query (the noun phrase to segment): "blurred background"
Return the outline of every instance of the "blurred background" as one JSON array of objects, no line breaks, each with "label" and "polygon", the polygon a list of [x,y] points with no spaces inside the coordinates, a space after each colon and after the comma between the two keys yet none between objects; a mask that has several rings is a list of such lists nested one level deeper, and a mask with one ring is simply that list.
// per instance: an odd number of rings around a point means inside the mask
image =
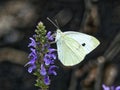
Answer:
[{"label": "blurred background", "polygon": [[36,79],[33,75],[28,73],[26,67],[24,67],[28,60],[29,49],[27,46],[29,42],[29,37],[33,35],[36,28],[37,22],[41,21],[46,25],[46,29],[54,32],[57,29],[45,18],[47,17],[51,18],[54,22],[56,19],[62,31],[71,31],[69,30],[76,31],[86,33],[95,37],[100,40],[101,44],[94,51],[87,55],[85,59],[79,64],[75,66],[71,67],[65,67],[58,61],[55,63],[60,67],[57,71],[58,75],[53,77],[52,78],[52,82],[50,86],[49,90],[103,90],[102,84],[104,84],[109,87],[113,86],[115,87],[120,85],[120,77],[119,79],[120,71],[119,72],[120,64],[120,0],[64,0],[0,0],[0,90],[38,90],[38,88],[34,86],[35,80]]}]

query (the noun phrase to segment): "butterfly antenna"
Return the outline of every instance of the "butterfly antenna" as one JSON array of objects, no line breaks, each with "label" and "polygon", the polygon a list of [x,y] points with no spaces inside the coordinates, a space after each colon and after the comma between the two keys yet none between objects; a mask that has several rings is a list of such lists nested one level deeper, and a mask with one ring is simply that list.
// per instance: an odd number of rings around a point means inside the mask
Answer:
[{"label": "butterfly antenna", "polygon": [[59,28],[57,23],[57,26],[51,19],[47,17],[48,20],[58,29]]},{"label": "butterfly antenna", "polygon": [[55,19],[55,21],[58,27],[59,27],[59,25],[57,19]]}]

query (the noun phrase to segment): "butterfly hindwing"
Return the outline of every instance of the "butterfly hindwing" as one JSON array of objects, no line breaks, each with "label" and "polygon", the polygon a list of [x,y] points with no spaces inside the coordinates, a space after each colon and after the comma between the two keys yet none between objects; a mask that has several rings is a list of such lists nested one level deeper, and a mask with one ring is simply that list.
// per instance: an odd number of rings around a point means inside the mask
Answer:
[{"label": "butterfly hindwing", "polygon": [[62,63],[66,66],[72,66],[79,63],[83,60],[86,55],[86,52],[85,51],[79,43],[75,40],[66,35],[62,37],[57,41],[58,56],[58,57]]}]

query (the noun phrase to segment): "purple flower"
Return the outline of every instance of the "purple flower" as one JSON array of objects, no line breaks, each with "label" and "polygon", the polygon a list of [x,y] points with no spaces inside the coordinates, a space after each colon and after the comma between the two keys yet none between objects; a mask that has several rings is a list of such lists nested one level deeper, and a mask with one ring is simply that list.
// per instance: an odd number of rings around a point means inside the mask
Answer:
[{"label": "purple flower", "polygon": [[29,48],[31,46],[35,48],[36,47],[36,43],[34,39],[32,37],[28,38],[31,40],[31,44],[30,42],[28,46]]},{"label": "purple flower", "polygon": [[34,58],[30,59],[30,61],[25,65],[32,64],[30,65],[35,64],[36,58]]},{"label": "purple flower", "polygon": [[44,59],[45,65],[50,65],[51,64],[51,60],[49,54],[45,54]]},{"label": "purple flower", "polygon": [[46,75],[44,78],[44,82],[46,85],[50,85],[50,81],[49,76]]},{"label": "purple flower", "polygon": [[53,36],[51,35],[51,31],[49,31],[46,36],[47,36],[48,40],[52,40],[50,41],[54,40]]},{"label": "purple flower", "polygon": [[50,54],[50,56],[52,59],[56,59],[56,55],[54,54]]},{"label": "purple flower", "polygon": [[52,53],[51,55],[51,53],[47,53],[46,55],[45,53],[44,59],[45,65],[55,64],[54,63],[54,59],[56,59],[56,55]]},{"label": "purple flower", "polygon": [[37,56],[36,49],[32,48],[29,49],[31,50],[33,54]]},{"label": "purple flower", "polygon": [[30,60],[25,66],[29,64],[33,65],[33,63],[34,65],[37,58],[36,50],[32,48],[30,48],[32,52],[29,54],[28,58],[30,58]]},{"label": "purple flower", "polygon": [[48,73],[50,74],[57,75],[56,70],[55,72],[55,68],[57,68],[57,66],[53,65],[49,67]]},{"label": "purple flower", "polygon": [[49,31],[46,36],[49,37],[51,36],[51,31]]},{"label": "purple flower", "polygon": [[33,65],[28,68],[28,72],[30,73],[35,69],[37,68],[35,67],[37,66]]},{"label": "purple flower", "polygon": [[35,49],[34,48],[30,48],[31,52],[32,51],[29,55],[28,58],[31,58],[33,60],[37,59],[37,54]]},{"label": "purple flower", "polygon": [[46,65],[50,65],[51,64],[51,60],[48,58],[44,58],[45,64]]},{"label": "purple flower", "polygon": [[37,58],[37,54],[35,49],[31,48],[29,49],[32,51],[29,55],[28,58],[30,58],[32,60],[36,60]]},{"label": "purple flower", "polygon": [[45,75],[47,74],[46,70],[43,64],[41,64],[40,74],[44,76]]},{"label": "purple flower", "polygon": [[48,57],[51,59],[56,59],[56,55],[53,53],[48,53]]},{"label": "purple flower", "polygon": [[37,58],[37,54],[32,52],[28,55],[28,58],[35,58],[36,59]]}]

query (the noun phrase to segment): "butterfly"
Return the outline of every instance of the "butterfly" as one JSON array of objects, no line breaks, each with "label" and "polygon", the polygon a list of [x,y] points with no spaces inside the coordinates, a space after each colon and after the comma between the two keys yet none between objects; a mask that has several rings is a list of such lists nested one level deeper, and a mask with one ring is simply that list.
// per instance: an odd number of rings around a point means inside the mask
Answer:
[{"label": "butterfly", "polygon": [[98,41],[95,37],[82,33],[73,31],[69,31],[63,32],[59,29],[57,29],[55,40],[57,47],[58,58],[64,66],[73,66],[79,63],[84,59],[86,55],[92,51],[100,44],[99,39]]}]

